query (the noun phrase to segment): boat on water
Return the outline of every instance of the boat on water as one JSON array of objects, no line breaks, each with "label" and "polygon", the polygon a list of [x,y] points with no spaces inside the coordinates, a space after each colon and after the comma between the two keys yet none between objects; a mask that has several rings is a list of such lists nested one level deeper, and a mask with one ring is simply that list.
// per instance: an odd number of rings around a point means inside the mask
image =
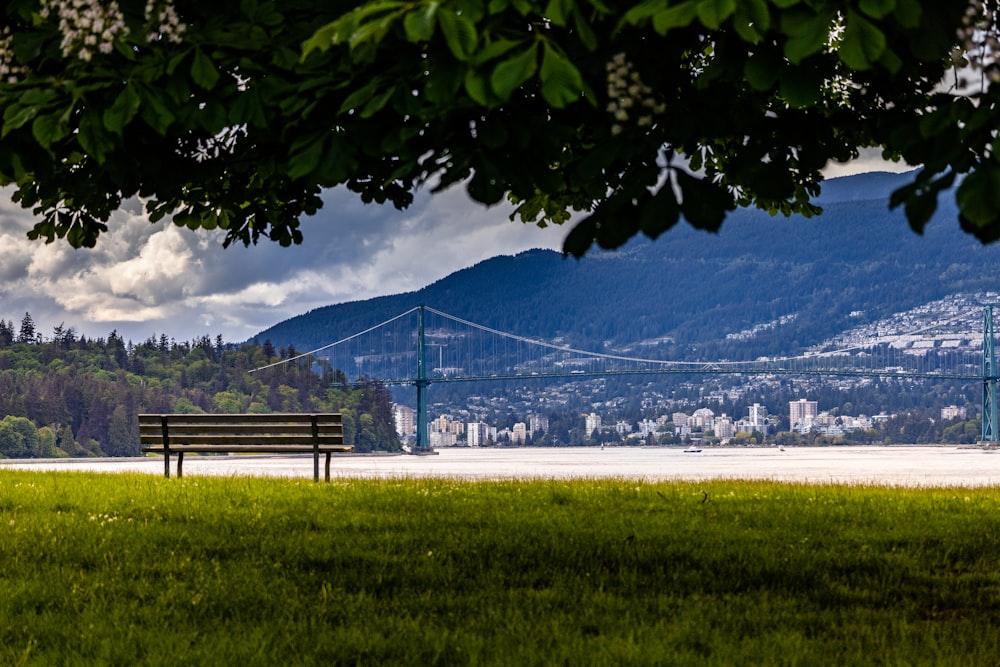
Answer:
[{"label": "boat on water", "polygon": [[698,453],[702,452],[702,448],[694,446],[689,446],[682,451],[685,453]]}]

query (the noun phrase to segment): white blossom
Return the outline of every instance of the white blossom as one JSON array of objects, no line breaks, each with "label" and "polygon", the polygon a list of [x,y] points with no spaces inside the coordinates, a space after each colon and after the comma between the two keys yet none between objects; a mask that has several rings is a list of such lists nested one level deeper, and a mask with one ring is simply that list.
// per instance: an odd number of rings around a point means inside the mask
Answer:
[{"label": "white blossom", "polygon": [[[62,34],[60,47],[64,57],[73,57],[85,61],[91,60],[95,54],[112,54],[115,41],[127,39],[129,31],[118,3],[114,0],[41,0],[42,5],[38,15],[44,20],[57,19],[59,30]],[[150,0],[145,6],[145,37],[148,42],[165,41],[169,43],[180,43],[187,26],[181,21],[171,0]]]},{"label": "white blossom", "polygon": [[18,64],[12,48],[13,38],[9,27],[5,27],[0,35],[0,79],[9,84],[17,83],[23,75],[27,73],[27,68],[22,65]]},{"label": "white blossom", "polygon": [[74,57],[86,62],[92,58],[95,52],[110,54],[114,40],[127,35],[124,19],[117,2],[96,0],[42,0],[42,7],[39,15],[44,19],[56,16],[62,37],[60,47],[64,57]]},{"label": "white blossom", "polygon": [[607,94],[610,100],[606,108],[616,122],[611,125],[611,132],[615,137],[625,130],[623,124],[630,120],[629,109],[640,108],[647,110],[647,113],[635,119],[636,127],[647,127],[653,124],[653,114],[664,113],[665,105],[658,103],[651,88],[642,82],[641,76],[624,53],[618,53],[606,64],[607,78]]}]

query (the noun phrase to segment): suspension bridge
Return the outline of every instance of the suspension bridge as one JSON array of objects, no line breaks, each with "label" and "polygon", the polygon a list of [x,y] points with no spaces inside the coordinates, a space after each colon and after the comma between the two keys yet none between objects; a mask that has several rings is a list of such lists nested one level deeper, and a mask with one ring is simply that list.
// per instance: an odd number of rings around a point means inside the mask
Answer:
[{"label": "suspension bridge", "polygon": [[598,351],[578,350],[558,339],[546,341],[501,331],[421,305],[373,326],[316,349],[254,370],[261,370],[311,356],[339,372],[343,382],[377,380],[387,385],[409,385],[417,387],[416,450],[428,450],[427,389],[433,383],[542,379],[582,379],[590,377],[625,375],[695,375],[822,376],[935,379],[982,383],[982,441],[991,443],[997,441],[996,370],[993,343],[993,307],[987,306],[982,310],[981,331],[967,310],[911,331],[880,329],[853,340],[844,337],[796,356],[774,356],[741,361],[719,360],[693,361],[656,358],[656,352],[666,349],[668,341],[660,338]]}]

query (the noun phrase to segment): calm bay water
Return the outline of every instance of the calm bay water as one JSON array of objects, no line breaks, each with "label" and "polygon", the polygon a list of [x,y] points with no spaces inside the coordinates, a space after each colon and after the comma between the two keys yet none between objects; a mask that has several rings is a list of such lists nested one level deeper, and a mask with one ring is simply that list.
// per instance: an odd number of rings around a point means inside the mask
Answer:
[{"label": "calm bay water", "polygon": [[[916,486],[983,486],[1000,484],[1000,450],[962,449],[952,446],[922,447],[886,447],[747,448],[708,448],[697,454],[674,448],[591,448],[442,449],[435,456],[346,456],[333,460],[331,478],[443,477],[469,479],[551,478],[625,478],[655,480],[758,479],[813,483],[832,482]],[[185,476],[224,475],[270,476],[312,478],[311,456],[279,457],[274,456],[208,457],[189,456],[184,463]],[[0,460],[0,467],[40,470],[163,473],[162,457],[139,459],[86,459],[31,461]]]}]

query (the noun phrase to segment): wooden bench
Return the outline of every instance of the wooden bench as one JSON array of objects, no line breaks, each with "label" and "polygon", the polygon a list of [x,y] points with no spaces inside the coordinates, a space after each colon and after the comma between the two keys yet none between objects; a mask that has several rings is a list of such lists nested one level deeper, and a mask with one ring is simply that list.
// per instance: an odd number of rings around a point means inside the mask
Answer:
[{"label": "wooden bench", "polygon": [[319,454],[326,453],[326,481],[330,481],[330,463],[332,454],[353,452],[354,446],[344,444],[341,417],[340,413],[305,414],[291,413],[268,413],[264,414],[142,414],[138,416],[142,452],[164,454],[164,476],[170,478],[170,455],[177,454],[177,478],[182,477],[184,453],[268,453],[275,454],[312,453],[314,461],[314,480],[319,482]]}]

